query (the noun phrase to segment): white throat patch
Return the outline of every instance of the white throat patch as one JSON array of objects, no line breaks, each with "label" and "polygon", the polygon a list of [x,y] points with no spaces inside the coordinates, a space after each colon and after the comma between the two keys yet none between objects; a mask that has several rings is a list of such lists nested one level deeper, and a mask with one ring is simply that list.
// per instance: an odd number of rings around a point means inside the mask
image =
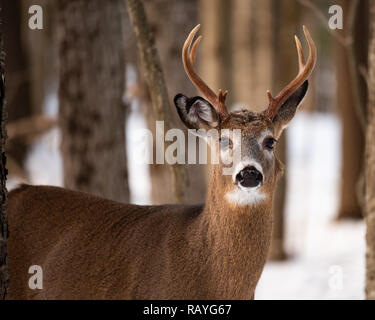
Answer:
[{"label": "white throat patch", "polygon": [[226,192],[225,198],[232,204],[242,206],[250,205],[259,203],[266,200],[266,195],[262,193],[258,190],[258,187],[254,188],[244,188],[240,186],[239,186],[234,190],[227,193]]}]

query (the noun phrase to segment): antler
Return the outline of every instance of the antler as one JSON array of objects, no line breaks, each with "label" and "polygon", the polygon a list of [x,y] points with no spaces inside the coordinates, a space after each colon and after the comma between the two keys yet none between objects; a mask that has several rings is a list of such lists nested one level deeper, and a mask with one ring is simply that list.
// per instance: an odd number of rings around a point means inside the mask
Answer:
[{"label": "antler", "polygon": [[218,113],[221,120],[225,120],[229,115],[229,114],[225,105],[225,101],[228,91],[225,91],[224,94],[220,88],[217,96],[208,86],[197,74],[194,70],[194,66],[195,56],[196,49],[202,37],[201,35],[195,40],[193,44],[189,55],[189,50],[191,46],[193,39],[200,27],[199,23],[190,33],[187,38],[184,44],[182,51],[182,58],[185,70],[186,73],[195,86],[197,87],[212,105]]},{"label": "antler", "polygon": [[317,57],[316,48],[314,43],[307,28],[303,25],[303,30],[308,43],[310,54],[309,52],[309,57],[306,63],[303,54],[300,41],[296,35],[295,38],[298,56],[299,66],[299,72],[295,79],[290,82],[274,99],[269,91],[267,91],[269,101],[269,105],[265,112],[266,116],[271,119],[273,119],[281,106],[308,78],[311,74],[314,68],[316,61]]}]

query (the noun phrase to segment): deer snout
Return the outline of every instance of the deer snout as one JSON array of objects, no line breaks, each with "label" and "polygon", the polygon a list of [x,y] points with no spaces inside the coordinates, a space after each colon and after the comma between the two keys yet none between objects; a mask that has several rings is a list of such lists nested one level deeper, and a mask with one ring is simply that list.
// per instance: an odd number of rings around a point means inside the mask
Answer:
[{"label": "deer snout", "polygon": [[263,180],[263,176],[261,172],[257,170],[254,166],[247,166],[238,173],[235,178],[236,179],[236,183],[242,186],[242,187],[251,188],[259,186],[262,182]]}]

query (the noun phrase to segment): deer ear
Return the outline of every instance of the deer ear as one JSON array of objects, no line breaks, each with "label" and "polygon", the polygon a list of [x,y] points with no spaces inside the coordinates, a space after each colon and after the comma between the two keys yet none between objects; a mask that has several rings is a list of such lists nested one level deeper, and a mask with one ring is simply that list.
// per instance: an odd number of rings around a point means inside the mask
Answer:
[{"label": "deer ear", "polygon": [[217,127],[219,123],[219,119],[218,115],[216,111],[210,103],[206,100],[199,96],[195,97],[189,98],[182,94],[177,94],[174,99],[175,104],[180,118],[187,128],[192,129],[198,129],[202,128],[207,129]]},{"label": "deer ear", "polygon": [[274,124],[279,127],[279,131],[277,135],[278,137],[284,128],[286,128],[289,123],[295,115],[298,107],[303,100],[306,94],[308,87],[308,81],[306,80],[284,103],[280,108],[275,116],[273,120]]}]

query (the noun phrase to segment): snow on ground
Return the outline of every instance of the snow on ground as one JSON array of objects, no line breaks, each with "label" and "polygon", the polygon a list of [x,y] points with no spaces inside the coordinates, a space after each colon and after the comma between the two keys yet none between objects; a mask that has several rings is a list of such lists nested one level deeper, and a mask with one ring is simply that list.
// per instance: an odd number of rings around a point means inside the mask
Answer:
[{"label": "snow on ground", "polygon": [[[287,171],[289,182],[289,189],[287,203],[287,231],[286,248],[290,258],[284,262],[271,262],[267,263],[256,292],[255,299],[364,299],[365,227],[363,222],[335,222],[334,219],[337,212],[340,171],[340,125],[335,116],[324,114],[308,114],[300,111],[296,116],[287,132],[289,145]],[[59,153],[59,133],[57,129],[49,132],[36,143],[29,156],[27,167],[33,184],[45,184],[62,185],[61,157]],[[145,121],[134,106],[127,122],[128,152],[130,185],[132,189],[132,202],[141,204],[150,202],[147,166],[136,160],[140,145],[139,136],[133,134],[137,128],[145,128]],[[15,181],[10,179],[8,186],[14,185]]]},{"label": "snow on ground", "polygon": [[26,168],[32,184],[47,185],[54,185],[61,186],[63,185],[62,168],[62,159],[59,151],[60,139],[60,131],[56,128],[55,128],[43,136],[32,148],[26,163]]},{"label": "snow on ground", "polygon": [[138,204],[151,204],[151,184],[148,182],[149,178],[148,165],[139,160],[145,158],[141,157],[147,153],[147,146],[142,130],[147,128],[147,124],[142,114],[139,110],[137,104],[133,104],[132,111],[128,117],[126,125],[127,143],[128,170],[129,178],[129,184],[131,191],[131,202]]}]

